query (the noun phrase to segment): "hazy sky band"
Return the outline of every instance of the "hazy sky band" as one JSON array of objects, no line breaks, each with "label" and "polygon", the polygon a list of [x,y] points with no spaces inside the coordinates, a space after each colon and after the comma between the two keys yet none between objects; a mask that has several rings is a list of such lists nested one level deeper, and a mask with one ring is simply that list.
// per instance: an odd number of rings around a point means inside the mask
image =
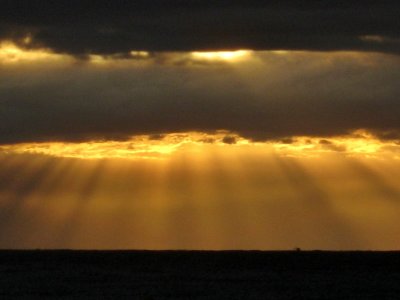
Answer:
[{"label": "hazy sky band", "polygon": [[83,57],[88,54],[102,54],[107,55],[128,53],[132,50],[163,51],[181,51],[238,49],[269,50],[313,50],[324,51],[345,50],[372,51],[399,54],[400,50],[400,5],[398,1],[304,1],[293,3],[293,1],[216,1],[183,0],[120,1],[96,1],[95,5],[90,1],[59,1],[48,3],[42,1],[2,0],[0,4],[0,39],[11,39],[18,42],[22,40],[28,35],[32,37],[32,43],[28,47],[44,46],[56,52],[72,54]]}]

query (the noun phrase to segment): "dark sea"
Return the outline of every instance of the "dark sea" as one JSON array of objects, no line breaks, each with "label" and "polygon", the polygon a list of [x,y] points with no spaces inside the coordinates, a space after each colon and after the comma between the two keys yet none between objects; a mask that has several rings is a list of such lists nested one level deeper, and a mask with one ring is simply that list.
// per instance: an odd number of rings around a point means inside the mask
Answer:
[{"label": "dark sea", "polygon": [[145,300],[166,299],[394,299],[400,299],[400,252],[336,252],[314,251],[276,251],[272,252],[252,251],[71,251],[67,250],[47,251],[42,250],[28,251],[2,250],[0,254],[0,299],[141,299]]}]

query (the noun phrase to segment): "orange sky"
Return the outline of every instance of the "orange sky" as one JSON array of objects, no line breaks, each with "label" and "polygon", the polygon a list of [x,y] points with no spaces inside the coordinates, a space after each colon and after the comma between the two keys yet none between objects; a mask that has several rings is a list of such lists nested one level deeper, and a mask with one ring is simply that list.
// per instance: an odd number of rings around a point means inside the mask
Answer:
[{"label": "orange sky", "polygon": [[[188,249],[290,249],[297,247],[308,249],[398,249],[400,201],[400,163],[398,145],[387,150],[388,144],[372,152],[367,144],[375,145],[375,141],[364,140],[365,151],[339,150],[325,143],[305,144],[299,141],[292,144],[274,143],[248,143],[239,140],[236,144],[194,142],[188,141],[167,152],[156,151],[135,153],[131,156],[122,157],[112,156],[118,148],[118,143],[98,149],[104,156],[100,158],[90,157],[71,158],[63,157],[63,149],[58,153],[33,154],[31,150],[24,152],[26,145],[19,145],[2,153],[0,157],[1,164],[0,209],[1,222],[0,247],[5,248],[91,248]],[[164,142],[156,142],[168,148],[168,136]],[[193,139],[199,138],[192,132]],[[20,153],[15,152],[18,146]]]},{"label": "orange sky", "polygon": [[25,50],[8,41],[0,43],[0,112],[3,123],[0,129],[0,248],[171,249],[331,249],[336,250],[359,249],[398,249],[400,232],[400,147],[396,105],[399,59],[393,55],[355,52],[257,51],[244,50],[217,52],[162,52],[131,51],[129,59],[113,56],[90,55],[84,61],[66,54],[57,54],[46,48]]}]

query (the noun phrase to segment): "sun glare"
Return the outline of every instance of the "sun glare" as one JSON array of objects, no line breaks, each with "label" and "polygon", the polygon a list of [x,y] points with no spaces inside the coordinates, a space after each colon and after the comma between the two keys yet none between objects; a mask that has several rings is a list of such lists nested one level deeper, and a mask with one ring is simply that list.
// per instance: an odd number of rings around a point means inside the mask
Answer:
[{"label": "sun glare", "polygon": [[247,57],[251,54],[251,50],[237,50],[235,51],[226,51],[204,52],[192,52],[192,57],[195,59],[200,60],[221,61],[235,61],[246,58]]},{"label": "sun glare", "polygon": [[28,62],[33,62],[38,61],[60,59],[63,55],[58,55],[50,52],[45,49],[24,49],[19,47],[13,43],[8,41],[0,42],[0,63],[9,64],[14,64]]}]

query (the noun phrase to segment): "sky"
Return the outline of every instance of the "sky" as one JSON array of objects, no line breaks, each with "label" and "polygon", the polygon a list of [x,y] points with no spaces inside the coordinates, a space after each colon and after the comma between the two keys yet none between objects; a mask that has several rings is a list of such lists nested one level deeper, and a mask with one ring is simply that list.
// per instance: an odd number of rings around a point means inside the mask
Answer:
[{"label": "sky", "polygon": [[237,1],[164,0],[138,1],[66,1],[2,0],[0,8],[0,248],[143,249],[235,249],[286,250],[295,248],[333,250],[397,250],[400,246],[400,106],[400,4],[396,1]]}]

